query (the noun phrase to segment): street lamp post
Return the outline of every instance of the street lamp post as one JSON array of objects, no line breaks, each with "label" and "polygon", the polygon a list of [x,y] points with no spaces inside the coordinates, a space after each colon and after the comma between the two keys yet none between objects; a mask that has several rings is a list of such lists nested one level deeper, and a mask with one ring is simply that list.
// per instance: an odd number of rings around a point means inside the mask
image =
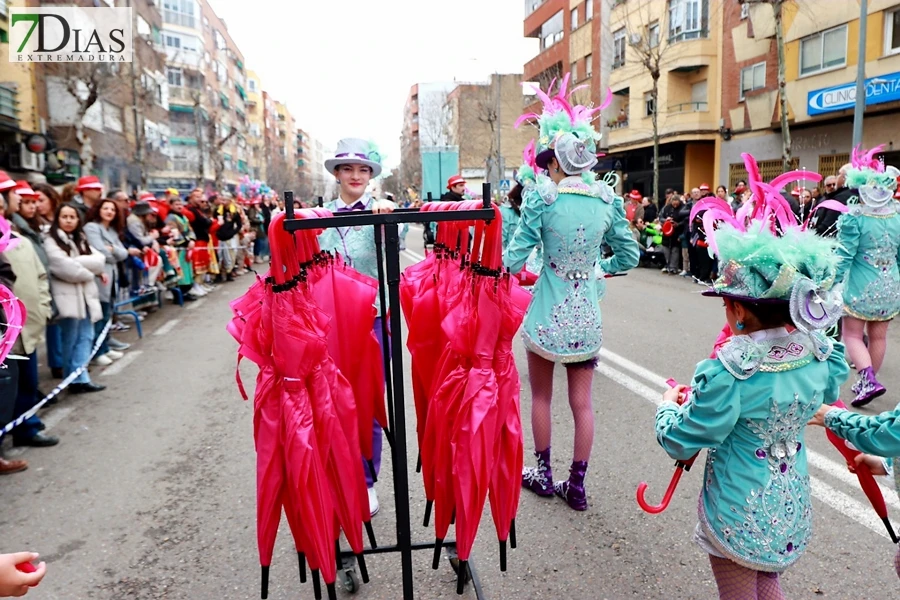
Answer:
[{"label": "street lamp post", "polygon": [[852,139],[852,145],[855,147],[862,144],[863,126],[863,122],[866,99],[865,78],[866,48],[867,14],[867,0],[860,0],[860,22],[858,36],[858,46],[856,92]]}]

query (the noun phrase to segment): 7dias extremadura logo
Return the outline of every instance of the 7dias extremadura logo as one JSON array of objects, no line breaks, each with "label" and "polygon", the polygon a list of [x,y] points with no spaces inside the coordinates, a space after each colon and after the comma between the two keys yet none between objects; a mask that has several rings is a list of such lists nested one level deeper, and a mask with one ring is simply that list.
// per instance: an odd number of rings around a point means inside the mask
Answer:
[{"label": "7dias extremadura logo", "polygon": [[10,7],[9,48],[9,62],[55,62],[120,63],[133,61],[132,8],[82,8],[78,7],[42,8],[20,8]]}]

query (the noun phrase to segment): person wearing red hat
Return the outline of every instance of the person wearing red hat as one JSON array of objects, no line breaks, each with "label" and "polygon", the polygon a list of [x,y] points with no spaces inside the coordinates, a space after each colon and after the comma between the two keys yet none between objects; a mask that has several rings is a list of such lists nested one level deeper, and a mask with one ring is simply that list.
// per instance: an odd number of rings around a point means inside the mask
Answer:
[{"label": "person wearing red hat", "polygon": [[644,218],[644,208],[642,204],[643,198],[642,194],[637,190],[633,189],[627,196],[627,203],[625,207],[626,218],[629,223],[633,223]]},{"label": "person wearing red hat", "polygon": [[711,188],[709,184],[704,182],[698,188],[701,193],[700,195],[702,199],[702,197],[706,197],[710,195],[711,195]]},{"label": "person wearing red hat", "polygon": [[449,178],[447,184],[447,191],[441,196],[441,201],[463,201],[467,181],[459,175],[454,176]]},{"label": "person wearing red hat", "polygon": [[[13,347],[13,353],[27,358],[7,367],[17,369],[17,385],[14,391],[16,417],[30,411],[42,397],[38,392],[38,367],[37,348],[44,340],[46,326],[51,317],[51,299],[47,268],[42,263],[38,248],[43,252],[40,241],[36,244],[19,229],[18,223],[22,223],[30,232],[34,233],[19,213],[21,198],[28,198],[31,202],[36,195],[27,182],[19,181],[14,188],[8,189],[0,195],[4,215],[11,224],[14,238],[18,238],[19,243],[3,253],[15,276],[15,281],[11,289],[23,304],[26,311],[26,321]],[[56,445],[59,440],[55,437],[43,434],[44,425],[37,415],[33,415],[12,430],[14,446],[43,447]]]},{"label": "person wearing red hat", "polygon": [[79,178],[75,188],[76,194],[72,201],[72,205],[78,210],[82,223],[84,222],[88,211],[102,196],[103,186],[98,177],[91,175]]},{"label": "person wearing red hat", "polygon": [[16,187],[16,182],[4,171],[0,170],[0,192],[4,192],[15,187]]}]

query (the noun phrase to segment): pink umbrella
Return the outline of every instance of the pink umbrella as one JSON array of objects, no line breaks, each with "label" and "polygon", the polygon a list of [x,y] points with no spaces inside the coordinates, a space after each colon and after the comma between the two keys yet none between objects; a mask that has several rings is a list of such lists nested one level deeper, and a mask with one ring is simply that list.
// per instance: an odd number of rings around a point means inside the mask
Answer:
[{"label": "pink umbrella", "polygon": [[[458,555],[461,562],[459,571],[458,592],[462,591],[466,575],[467,563],[477,532],[499,454],[500,424],[498,405],[498,388],[494,364],[502,317],[500,299],[501,225],[499,211],[495,206],[496,218],[489,224],[477,223],[475,240],[470,260],[474,281],[473,287],[474,331],[472,362],[466,387],[452,433],[454,488],[457,512],[456,537]],[[482,237],[484,246],[483,254],[481,249]]]},{"label": "pink umbrella", "polygon": [[521,490],[521,474],[523,466],[523,438],[520,405],[520,381],[513,354],[513,339],[524,318],[531,295],[520,287],[514,278],[508,276],[501,284],[503,310],[499,338],[494,359],[494,368],[498,383],[498,408],[500,423],[498,458],[493,471],[489,496],[492,515],[500,544],[500,571],[506,571],[506,549],[507,539],[515,548],[515,539],[511,532],[517,511]]}]

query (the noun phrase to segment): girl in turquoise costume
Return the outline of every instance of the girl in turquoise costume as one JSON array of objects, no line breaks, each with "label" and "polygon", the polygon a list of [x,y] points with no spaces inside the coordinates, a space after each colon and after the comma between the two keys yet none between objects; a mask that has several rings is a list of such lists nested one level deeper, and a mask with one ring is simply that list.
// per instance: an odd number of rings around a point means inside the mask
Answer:
[{"label": "girl in turquoise costume", "polygon": [[[689,401],[682,403],[688,389],[683,385],[666,392],[656,417],[657,441],[672,458],[686,460],[704,448],[708,450],[694,539],[709,556],[721,599],[784,599],[778,575],[797,561],[810,543],[812,508],[804,438],[805,424],[823,403],[834,404],[849,373],[842,346],[821,333],[841,317],[841,292],[832,288],[838,262],[835,240],[818,237],[797,224],[790,206],[771,186],[747,224],[737,220],[724,200],[709,197],[695,204],[694,213],[707,210],[704,222],[712,254],[720,256],[721,275],[704,295],[721,296],[732,337],[717,349],[715,357],[698,363],[692,382]],[[749,154],[744,161],[756,166]]]},{"label": "girl in turquoise costume", "polygon": [[[599,136],[590,123],[601,109],[572,106],[566,96],[569,78],[567,74],[554,97],[536,90],[543,103],[543,115],[525,114],[516,124],[535,118],[541,128],[538,147],[533,140],[526,151],[526,165],[520,169],[519,179],[523,184],[522,217],[503,258],[505,265],[514,273],[519,273],[538,243],[543,247],[543,267],[534,287],[534,296],[525,317],[523,337],[527,351],[532,401],[532,427],[538,466],[523,471],[523,486],[541,496],[559,495],[575,510],[587,509],[584,479],[593,442],[594,423],[591,390],[595,361],[601,346],[601,318],[599,304],[603,285],[596,272],[618,273],[636,267],[639,258],[638,247],[630,233],[622,201],[606,182],[597,182],[591,169],[597,164],[595,141]],[[575,421],[574,455],[569,480],[553,483],[550,454],[552,380],[555,362],[567,365],[569,402]],[[606,241],[615,253],[610,259],[600,260],[601,245]],[[539,169],[546,170],[550,175],[537,174]]]},{"label": "girl in turquoise costume", "polygon": [[[893,411],[871,416],[862,415],[847,410],[824,405],[809,424],[826,427],[864,453],[857,456],[857,464],[865,461],[874,475],[891,475],[898,493],[900,493],[900,405]],[[894,561],[895,570],[900,578],[900,547]],[[893,457],[886,461],[878,457]]]},{"label": "girl in turquoise costume", "polygon": [[[371,179],[379,176],[382,170],[380,154],[374,144],[361,139],[349,138],[339,140],[335,157],[325,161],[325,168],[334,174],[339,185],[339,197],[323,206],[334,213],[341,213],[359,210],[372,210],[376,212],[392,212],[396,206],[389,200],[376,200],[366,190]],[[319,236],[320,249],[340,254],[348,264],[361,273],[377,279],[378,269],[374,233],[371,226],[361,227],[343,227],[327,229]],[[376,478],[380,469],[382,446],[382,433],[380,425],[375,421],[372,428],[373,444],[373,464]],[[369,472],[368,462],[364,461],[364,467],[368,488],[370,510],[371,516],[378,512],[379,504],[374,485],[373,474]],[[374,330],[382,347],[390,341],[382,338],[381,313],[375,320]]]},{"label": "girl in turquoise costume", "polygon": [[[843,337],[849,356],[860,376],[852,389],[856,396],[852,406],[864,406],[887,391],[876,377],[885,357],[889,322],[900,312],[900,272],[897,260],[900,247],[900,205],[893,197],[900,171],[893,167],[888,167],[872,157],[883,148],[880,146],[866,153],[854,148],[851,164],[853,168],[847,171],[847,186],[858,193],[848,201],[849,211],[838,220],[839,255],[842,259],[839,265],[837,279],[844,282],[844,302]],[[868,346],[864,341],[864,334],[868,335]]]}]

